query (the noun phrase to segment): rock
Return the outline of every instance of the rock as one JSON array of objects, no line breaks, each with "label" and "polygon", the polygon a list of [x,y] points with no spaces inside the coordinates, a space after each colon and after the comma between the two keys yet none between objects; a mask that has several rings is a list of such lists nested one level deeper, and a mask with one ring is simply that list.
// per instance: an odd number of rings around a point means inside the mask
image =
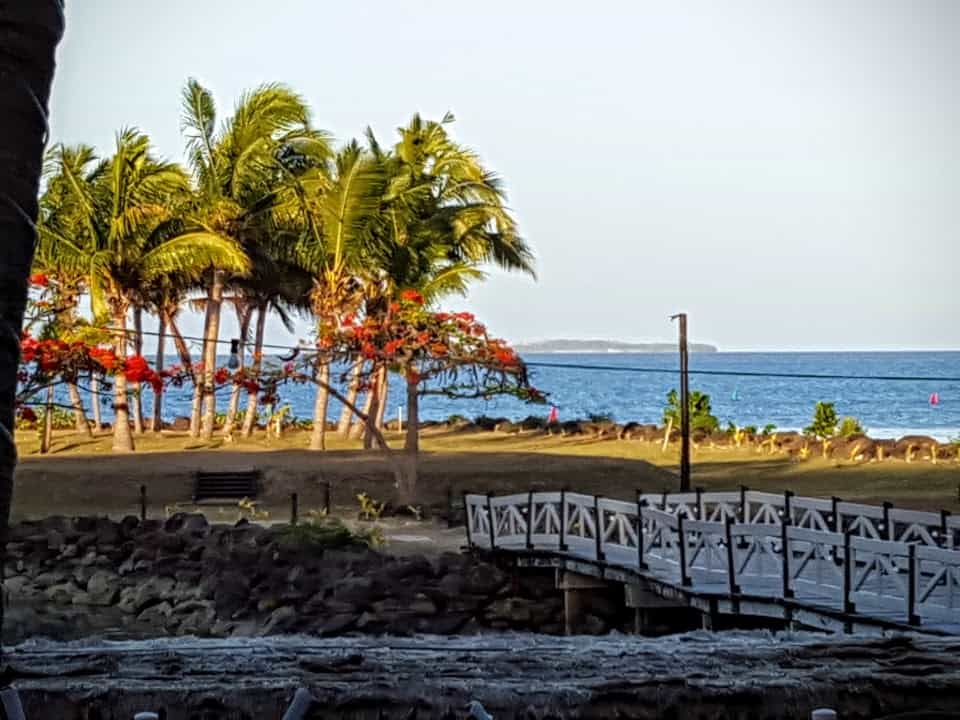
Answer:
[{"label": "rock", "polygon": [[531,601],[523,598],[512,597],[498,599],[487,608],[485,615],[490,621],[507,621],[512,624],[525,625],[529,623],[532,617],[531,606]]},{"label": "rock", "polygon": [[173,599],[173,590],[176,582],[171,578],[152,577],[133,588],[124,588],[121,592],[120,600],[117,606],[125,612],[130,612],[140,614],[146,609],[153,605]]},{"label": "rock", "polygon": [[138,622],[157,628],[165,628],[170,618],[173,608],[169,602],[164,601],[157,604],[152,605],[138,614],[137,619]]},{"label": "rock", "polygon": [[46,536],[47,542],[47,548],[51,550],[61,550],[65,543],[65,537],[59,530],[49,530]]},{"label": "rock", "polygon": [[414,613],[422,615],[432,615],[437,613],[437,605],[428,597],[422,593],[417,593],[414,597],[413,601],[409,606],[409,610]]},{"label": "rock", "polygon": [[504,585],[507,579],[506,575],[495,566],[487,563],[476,563],[464,574],[462,587],[465,592],[473,594],[487,594],[492,595]]},{"label": "rock", "polygon": [[23,575],[18,575],[13,577],[7,577],[3,583],[3,589],[12,595],[26,594],[25,590],[28,586],[32,587],[28,578]]},{"label": "rock", "polygon": [[87,583],[86,597],[90,605],[99,606],[108,606],[114,604],[120,593],[121,583],[119,576],[109,571],[99,570],[92,575]]},{"label": "rock", "polygon": [[49,587],[63,584],[69,581],[70,575],[60,572],[55,572],[51,571],[38,574],[33,579],[33,583],[38,589],[43,590]]},{"label": "rock", "polygon": [[519,433],[522,428],[519,424],[514,423],[510,421],[504,421],[497,424],[493,429],[497,432],[512,434]]},{"label": "rock", "polygon": [[592,614],[587,614],[584,618],[580,628],[581,634],[592,635],[600,635],[607,632],[607,625],[603,620]]},{"label": "rock", "polygon": [[353,627],[357,620],[357,615],[351,612],[346,613],[336,613],[319,621],[311,630],[314,633],[321,636],[334,636],[339,635],[347,631]]},{"label": "rock", "polygon": [[44,592],[45,597],[51,602],[55,604],[67,605],[72,603],[75,596],[82,591],[71,579],[70,581],[48,587]]},{"label": "rock", "polygon": [[179,432],[185,432],[190,430],[190,418],[183,416],[177,416],[170,425],[171,430]]},{"label": "rock", "polygon": [[227,572],[220,577],[216,583],[213,597],[218,616],[224,618],[231,618],[238,611],[246,606],[250,596],[250,586],[248,578],[238,572]]},{"label": "rock", "polygon": [[294,627],[298,620],[298,615],[295,609],[289,606],[284,606],[273,611],[259,634],[264,635],[278,634],[288,631]]},{"label": "rock", "polygon": [[381,588],[369,578],[363,577],[356,577],[344,580],[337,585],[334,592],[334,598],[360,608],[368,607],[375,601],[384,595]]}]

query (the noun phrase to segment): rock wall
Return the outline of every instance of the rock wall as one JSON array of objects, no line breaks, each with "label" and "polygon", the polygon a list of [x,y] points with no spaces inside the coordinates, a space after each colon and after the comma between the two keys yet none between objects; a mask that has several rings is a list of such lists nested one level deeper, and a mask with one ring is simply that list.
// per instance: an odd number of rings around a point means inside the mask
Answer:
[{"label": "rock wall", "polygon": [[[430,559],[420,556],[395,557],[363,547],[324,548],[292,540],[280,528],[270,529],[242,521],[235,526],[211,526],[202,515],[179,514],[164,522],[128,517],[118,523],[105,518],[53,518],[18,525],[12,528],[5,571],[11,606],[5,637],[11,643],[38,634],[63,640],[94,634],[134,637],[189,635],[217,637],[302,633],[324,636],[352,633],[406,635],[425,632],[443,635],[491,630],[522,630],[561,634],[562,608],[551,571],[512,574],[509,568],[451,552]],[[617,625],[617,603],[596,609],[588,627],[598,635]]]}]

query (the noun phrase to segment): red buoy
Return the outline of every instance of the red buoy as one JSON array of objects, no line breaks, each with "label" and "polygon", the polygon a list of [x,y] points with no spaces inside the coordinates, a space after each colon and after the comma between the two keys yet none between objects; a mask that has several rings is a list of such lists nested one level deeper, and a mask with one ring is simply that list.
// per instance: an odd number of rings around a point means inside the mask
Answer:
[{"label": "red buoy", "polygon": [[936,406],[940,404],[939,394],[935,392],[930,395],[929,402],[931,406]]}]

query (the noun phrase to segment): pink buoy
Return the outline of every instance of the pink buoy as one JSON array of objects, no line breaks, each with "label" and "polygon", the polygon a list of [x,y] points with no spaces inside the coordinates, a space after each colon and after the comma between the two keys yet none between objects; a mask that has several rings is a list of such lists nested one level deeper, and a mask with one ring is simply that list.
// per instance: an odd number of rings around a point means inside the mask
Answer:
[{"label": "pink buoy", "polygon": [[938,406],[940,403],[939,394],[935,392],[930,395],[929,402],[930,406]]},{"label": "pink buoy", "polygon": [[552,406],[548,418],[548,423],[557,423],[559,419],[559,412],[557,406]]}]

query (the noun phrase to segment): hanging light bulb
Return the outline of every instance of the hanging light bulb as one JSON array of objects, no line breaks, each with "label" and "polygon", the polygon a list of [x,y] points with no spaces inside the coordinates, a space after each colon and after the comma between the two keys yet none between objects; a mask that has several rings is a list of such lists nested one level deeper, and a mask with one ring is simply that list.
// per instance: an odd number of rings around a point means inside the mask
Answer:
[{"label": "hanging light bulb", "polygon": [[230,354],[227,365],[228,369],[234,370],[239,367],[239,339],[231,339],[231,347]]}]

